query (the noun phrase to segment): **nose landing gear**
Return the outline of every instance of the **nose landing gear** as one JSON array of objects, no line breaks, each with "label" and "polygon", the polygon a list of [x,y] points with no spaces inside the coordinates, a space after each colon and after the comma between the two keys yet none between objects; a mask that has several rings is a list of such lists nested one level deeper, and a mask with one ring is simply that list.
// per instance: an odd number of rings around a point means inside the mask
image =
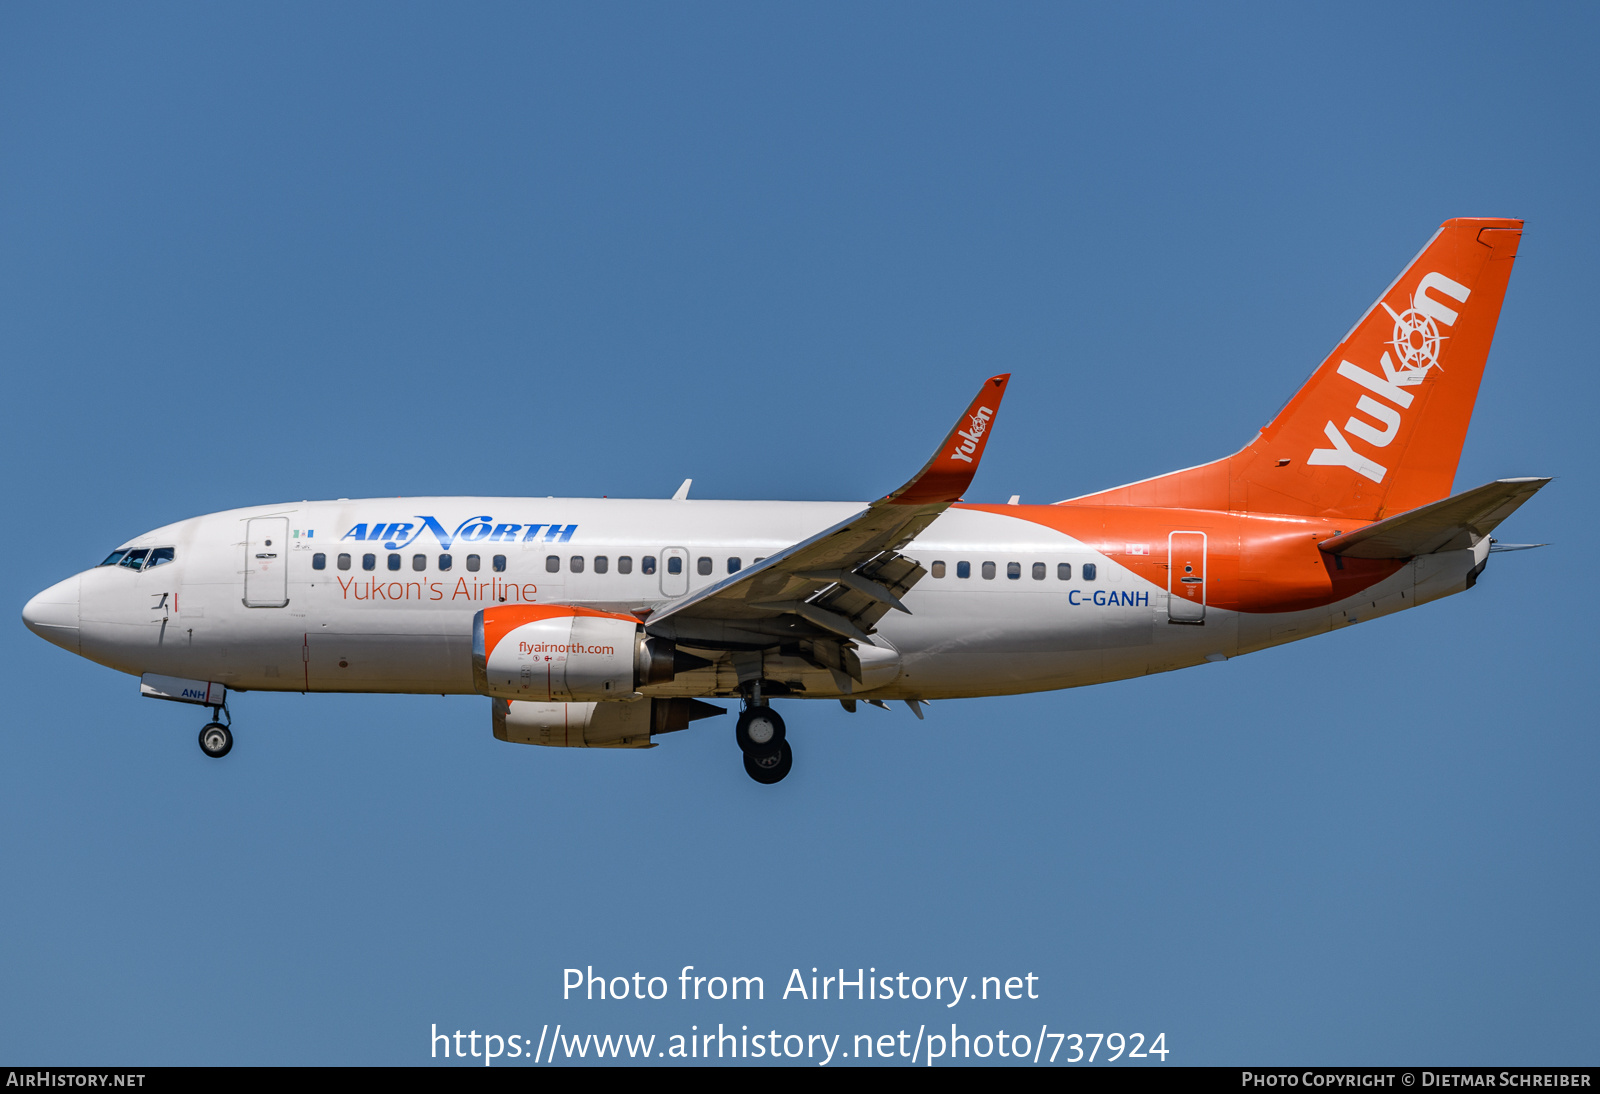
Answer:
[{"label": "nose landing gear", "polygon": [[233,746],[233,739],[230,726],[219,720],[226,712],[226,706],[212,707],[213,721],[201,728],[199,735],[199,744],[202,751],[209,757],[219,759],[227,755]]},{"label": "nose landing gear", "polygon": [[759,783],[770,785],[781,781],[790,771],[793,760],[792,751],[786,740],[786,728],[782,718],[761,698],[757,689],[748,701],[735,726],[736,741],[743,754],[744,767],[748,775]]}]

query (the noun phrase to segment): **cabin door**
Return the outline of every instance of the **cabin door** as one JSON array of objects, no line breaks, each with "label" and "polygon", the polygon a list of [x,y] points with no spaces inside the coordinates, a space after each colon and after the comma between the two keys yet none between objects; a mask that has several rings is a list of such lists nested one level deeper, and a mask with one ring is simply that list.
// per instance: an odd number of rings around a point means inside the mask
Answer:
[{"label": "cabin door", "polygon": [[1171,532],[1169,536],[1169,588],[1168,611],[1169,623],[1203,625],[1205,620],[1206,590],[1206,534],[1199,532]]},{"label": "cabin door", "polygon": [[288,517],[273,517],[247,520],[244,577],[244,604],[248,607],[275,608],[287,605]]}]

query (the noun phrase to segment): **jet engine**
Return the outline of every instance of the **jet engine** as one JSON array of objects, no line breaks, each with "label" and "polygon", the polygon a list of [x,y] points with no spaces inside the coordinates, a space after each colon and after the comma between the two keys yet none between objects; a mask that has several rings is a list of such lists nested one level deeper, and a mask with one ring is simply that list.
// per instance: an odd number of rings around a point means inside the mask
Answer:
[{"label": "jet engine", "polygon": [[724,708],[694,699],[679,698],[644,700],[633,702],[545,702],[493,699],[493,732],[498,739],[509,742],[561,747],[589,747],[640,748],[652,747],[650,736],[686,728],[691,721],[724,713]]},{"label": "jet engine", "polygon": [[491,607],[476,613],[473,634],[473,674],[477,692],[502,699],[564,703],[636,698],[639,687],[672,680],[676,673],[708,665],[708,661],[677,650],[672,642],[646,637],[642,622],[634,616],[566,605],[521,604]]}]

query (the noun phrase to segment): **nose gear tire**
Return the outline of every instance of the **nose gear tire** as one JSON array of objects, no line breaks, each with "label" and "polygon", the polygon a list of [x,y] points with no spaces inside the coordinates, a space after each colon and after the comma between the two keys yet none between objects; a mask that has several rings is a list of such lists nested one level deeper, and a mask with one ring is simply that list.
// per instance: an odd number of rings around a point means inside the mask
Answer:
[{"label": "nose gear tire", "polygon": [[201,729],[199,736],[199,743],[202,750],[208,757],[220,759],[228,754],[233,746],[232,734],[228,727],[220,723],[214,722],[208,724]]}]

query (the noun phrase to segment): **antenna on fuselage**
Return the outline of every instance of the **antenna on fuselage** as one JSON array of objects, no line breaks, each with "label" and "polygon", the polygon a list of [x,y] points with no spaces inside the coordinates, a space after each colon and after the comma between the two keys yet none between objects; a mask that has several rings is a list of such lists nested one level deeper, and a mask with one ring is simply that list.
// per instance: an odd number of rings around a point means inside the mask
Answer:
[{"label": "antenna on fuselage", "polygon": [[672,500],[676,501],[687,500],[690,487],[692,483],[692,478],[686,478],[677,490],[672,496]]}]

